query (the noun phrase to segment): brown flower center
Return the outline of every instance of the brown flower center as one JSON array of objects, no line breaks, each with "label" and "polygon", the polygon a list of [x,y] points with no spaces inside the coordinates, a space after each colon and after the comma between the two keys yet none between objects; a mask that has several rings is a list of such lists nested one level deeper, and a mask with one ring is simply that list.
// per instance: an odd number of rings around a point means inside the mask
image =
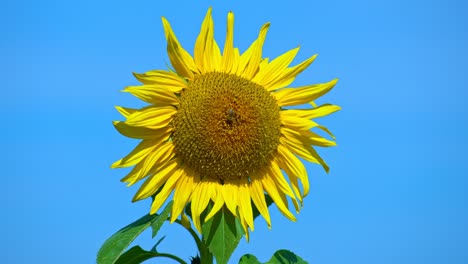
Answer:
[{"label": "brown flower center", "polygon": [[279,108],[274,98],[261,86],[239,76],[225,73],[206,73],[195,78],[181,94],[180,101],[180,107],[173,121],[174,128],[173,141],[175,146],[176,154],[186,166],[200,174],[201,177],[207,177],[221,181],[250,176],[264,166],[271,160],[279,142],[281,122]]}]

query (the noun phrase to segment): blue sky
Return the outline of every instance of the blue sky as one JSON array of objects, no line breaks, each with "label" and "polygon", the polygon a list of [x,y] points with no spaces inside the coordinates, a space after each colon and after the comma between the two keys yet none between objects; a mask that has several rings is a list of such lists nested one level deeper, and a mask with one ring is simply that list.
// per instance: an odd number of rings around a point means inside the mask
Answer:
[{"label": "blue sky", "polygon": [[[167,16],[181,42],[190,52],[208,6],[212,6],[217,40],[223,44],[226,14],[230,9],[236,14],[235,44],[243,50],[253,41],[263,23],[270,20],[271,26],[264,48],[264,56],[275,57],[296,46],[302,46],[295,63],[317,52],[320,57],[294,82],[297,86],[341,78],[336,88],[318,102],[339,104],[343,110],[320,121],[337,135],[338,147],[319,151],[332,167],[328,176],[319,166],[308,165],[312,190],[296,223],[289,222],[272,207],[273,229],[269,230],[260,218],[248,244],[243,240],[231,259],[234,264],[243,254],[252,253],[265,262],[278,248],[290,249],[311,263],[331,264],[340,263],[468,263],[468,160],[464,151],[468,144],[467,94],[468,24],[466,14],[467,4],[462,1],[284,1],[276,3],[269,1],[36,1],[3,1],[0,22],[0,76],[2,81],[0,142],[3,149],[0,156],[5,187],[1,195],[3,202],[0,223],[3,227],[0,254],[3,263],[93,263],[98,248],[111,234],[149,211],[149,201],[130,203],[137,187],[128,188],[120,181],[126,170],[111,170],[109,165],[132,149],[136,142],[119,135],[110,122],[120,118],[113,105],[138,106],[142,104],[127,94],[119,92],[124,86],[137,84],[130,73],[166,68],[167,57],[160,16]],[[176,226],[166,225],[159,233],[167,236],[160,249],[187,258],[195,254],[196,249],[186,233]],[[145,248],[152,247],[149,231],[137,241]]]}]

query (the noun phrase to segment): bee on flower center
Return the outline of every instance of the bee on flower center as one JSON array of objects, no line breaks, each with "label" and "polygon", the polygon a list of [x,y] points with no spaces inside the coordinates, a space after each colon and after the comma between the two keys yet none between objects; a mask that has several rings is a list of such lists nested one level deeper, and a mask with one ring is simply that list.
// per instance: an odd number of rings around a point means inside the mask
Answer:
[{"label": "bee on flower center", "polygon": [[229,108],[227,112],[227,115],[226,122],[229,126],[233,126],[233,125],[236,121],[237,119],[236,114],[232,108]]}]

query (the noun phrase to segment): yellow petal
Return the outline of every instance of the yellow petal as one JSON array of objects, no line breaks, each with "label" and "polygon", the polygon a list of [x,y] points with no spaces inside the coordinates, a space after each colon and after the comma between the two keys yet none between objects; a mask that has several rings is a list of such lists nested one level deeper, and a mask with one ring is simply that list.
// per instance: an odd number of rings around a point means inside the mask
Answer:
[{"label": "yellow petal", "polygon": [[297,139],[301,141],[304,145],[309,153],[313,156],[324,169],[328,174],[329,171],[329,167],[327,164],[321,157],[317,152],[311,145],[311,143],[309,140],[299,133],[294,131],[291,132],[294,132],[289,135],[292,135]]},{"label": "yellow petal", "polygon": [[284,106],[299,105],[309,103],[325,94],[331,90],[336,84],[338,79],[335,79],[329,82],[320,84],[316,84],[295,88],[285,88],[272,95],[277,99],[278,106]]},{"label": "yellow petal", "polygon": [[138,110],[139,109],[125,108],[127,107],[116,106],[117,111],[121,114],[126,118],[131,114]]},{"label": "yellow petal", "polygon": [[304,194],[302,193],[300,188],[298,179],[299,177],[293,174],[289,174],[291,173],[289,170],[285,169],[284,163],[281,161],[277,161],[280,166],[285,172],[287,175],[291,185],[291,187],[296,197],[299,201],[302,207]]},{"label": "yellow petal", "polygon": [[301,118],[310,119],[322,117],[328,115],[337,111],[341,109],[339,106],[335,105],[327,104],[325,104],[312,109],[291,109],[283,112],[287,112],[288,115],[296,116]]},{"label": "yellow petal", "polygon": [[268,225],[268,228],[271,228],[271,221],[269,213],[267,204],[266,204],[264,192],[261,181],[257,179],[254,177],[250,185],[250,193],[253,201],[256,207],[260,213],[266,221]]},{"label": "yellow petal", "polygon": [[187,86],[187,82],[182,78],[175,73],[162,70],[156,70],[152,71],[149,71],[142,74],[134,73],[133,74],[139,81],[146,85],[149,85],[157,87],[163,87],[168,89],[173,92],[178,92]]},{"label": "yellow petal", "polygon": [[212,195],[214,194],[214,200],[212,196],[212,199],[214,202],[214,203],[213,207],[209,213],[205,218],[205,221],[207,221],[215,215],[223,206],[225,202],[224,201],[224,200],[221,189],[225,187],[224,186],[219,184],[217,184],[216,187],[217,188],[215,192],[212,192]]},{"label": "yellow petal", "polygon": [[[291,199],[293,203],[293,205],[295,208],[296,213],[299,213],[300,212],[300,208],[298,203],[296,199]],[[281,198],[286,205],[288,204],[288,201],[286,196],[283,192],[279,192],[279,194]],[[289,211],[289,208],[288,209]]]},{"label": "yellow petal", "polygon": [[336,142],[329,140],[311,131],[297,131],[307,139],[307,142],[308,144],[322,147],[329,147],[336,146]]},{"label": "yellow petal", "polygon": [[171,223],[175,221],[179,215],[183,212],[183,210],[188,202],[190,201],[192,193],[197,184],[194,181],[194,176],[188,174],[186,169],[182,174],[180,179],[177,183],[175,190],[173,199],[174,203],[173,203],[171,215],[171,220],[170,218]]},{"label": "yellow petal", "polygon": [[257,40],[255,40],[251,45],[243,54],[238,57],[238,61],[236,71],[236,75],[241,76],[244,74],[246,66],[247,66],[250,60],[251,56],[253,50],[256,45]]},{"label": "yellow petal", "polygon": [[234,181],[230,180],[226,180],[224,183],[222,190],[221,188],[222,192],[223,198],[227,207],[231,212],[234,216],[237,216],[237,210],[238,194],[239,192],[238,187]]},{"label": "yellow petal", "polygon": [[162,142],[161,144],[156,146],[152,152],[146,157],[138,173],[130,178],[125,177],[125,182],[127,182],[131,185],[147,176],[152,174],[160,169],[175,155],[174,150],[174,146],[172,142]]},{"label": "yellow petal", "polygon": [[261,180],[263,188],[270,196],[274,202],[275,204],[283,215],[292,221],[296,221],[296,219],[294,215],[288,210],[287,205],[280,194],[273,179],[271,179],[271,176],[267,174]]},{"label": "yellow petal", "polygon": [[212,37],[210,41],[210,34],[213,34],[213,29],[212,27],[213,23],[211,14],[212,8],[210,7],[207,12],[201,26],[200,32],[198,36],[195,44],[194,55],[194,59],[196,64],[203,74],[210,70],[206,68],[211,65],[205,65],[205,53],[207,48],[207,44],[212,43]]},{"label": "yellow petal", "polygon": [[146,102],[156,105],[178,105],[179,102],[173,91],[165,87],[160,87],[152,85],[144,85],[142,86],[129,86],[124,89],[124,92],[128,92],[140,99]]},{"label": "yellow petal", "polygon": [[270,23],[266,23],[268,24],[263,25],[260,31],[259,36],[249,47],[243,54],[239,56],[239,51],[236,47],[235,52],[236,53],[237,53],[236,57],[238,58],[237,60],[236,75],[246,77],[246,69],[252,59],[254,52],[258,47],[258,42],[261,41],[263,46],[263,40],[259,38],[263,35],[263,39],[265,37]]},{"label": "yellow petal", "polygon": [[154,106],[149,106],[139,110],[128,116],[126,123],[132,126],[144,127],[152,129],[157,129],[162,128],[168,125],[172,120],[173,115],[177,113],[177,109],[173,107],[169,106],[160,107]]},{"label": "yellow petal", "polygon": [[221,68],[222,58],[221,53],[218,45],[214,37],[214,23],[210,13],[210,16],[208,30],[209,28],[208,33],[206,39],[205,51],[203,55],[204,63],[204,67],[206,72],[219,72],[223,69]]},{"label": "yellow petal", "polygon": [[[142,185],[133,198],[133,202],[147,198],[154,194],[169,178],[174,177],[180,177],[181,171],[179,169],[179,165],[175,159],[169,162],[157,173],[148,178]],[[180,171],[177,173],[175,172]]]},{"label": "yellow petal", "polygon": [[318,124],[313,121],[308,119],[302,118],[296,116],[291,112],[289,112],[293,110],[282,110],[284,111],[280,111],[280,114],[282,122],[284,126],[289,127],[296,130],[310,130],[310,129],[318,126]]},{"label": "yellow petal", "polygon": [[161,191],[157,194],[152,203],[151,209],[150,210],[150,214],[152,214],[156,213],[167,199],[174,189],[174,187],[180,179],[181,175],[183,171],[182,169],[178,169],[168,178],[163,187]]},{"label": "yellow petal", "polygon": [[326,139],[315,133],[311,131],[307,130],[301,130],[285,126],[281,128],[281,132],[285,135],[287,134],[293,136],[299,140],[303,143],[307,145],[311,145],[323,147],[329,147],[336,146],[336,142]]},{"label": "yellow petal", "polygon": [[334,112],[340,109],[340,107],[332,105],[324,105],[315,109],[299,110],[293,109],[285,110],[280,112],[281,118],[284,128],[288,128],[302,134],[307,140],[308,144],[324,147],[336,146],[336,143],[324,138],[313,132],[309,131],[312,128],[318,128],[324,131],[328,134],[334,139],[335,139],[334,135],[325,127],[321,126],[315,122],[308,119],[312,118],[316,118],[324,116]]},{"label": "yellow petal", "polygon": [[339,106],[329,105],[323,105],[314,109],[301,110],[293,109],[284,110],[280,112],[281,117],[283,125],[290,128],[295,130],[299,130],[302,132],[308,130],[312,128],[316,128],[320,129],[328,134],[331,138],[336,139],[334,135],[325,127],[320,125],[313,121],[307,119],[321,117],[332,113],[339,110],[340,108]]},{"label": "yellow petal", "polygon": [[273,91],[286,86],[292,83],[297,75],[307,68],[315,59],[317,55],[313,55],[313,56],[301,63],[293,67],[287,68],[282,74],[278,75],[278,77],[272,80],[263,86],[269,91]]},{"label": "yellow petal", "polygon": [[153,129],[145,127],[138,127],[127,124],[125,122],[117,121],[113,121],[113,124],[117,131],[123,135],[131,138],[142,139],[151,139],[159,137],[161,133],[164,133],[168,131],[172,131],[173,129],[172,127],[168,126],[163,127],[159,129]]},{"label": "yellow petal", "polygon": [[126,186],[130,186],[137,182],[135,179],[137,178],[140,173],[141,169],[143,168],[144,162],[146,158],[145,158],[137,164],[136,165],[125,177],[121,179],[121,182],[126,182],[129,184]]},{"label": "yellow petal", "polygon": [[231,73],[235,74],[240,66],[240,53],[238,48],[234,48],[233,58],[233,62],[230,73]]},{"label": "yellow petal", "polygon": [[177,72],[179,74],[189,79],[193,79],[193,73],[196,72],[198,73],[198,70],[192,58],[189,53],[182,48],[174,34],[170,25],[168,21],[162,16],[162,20],[165,32],[167,43],[168,41],[167,50],[168,54],[172,65]]},{"label": "yellow petal", "polygon": [[254,230],[253,215],[251,204],[251,199],[247,179],[246,179],[239,181],[239,209],[240,213],[252,231]]},{"label": "yellow petal", "polygon": [[271,161],[269,166],[268,167],[267,171],[269,175],[274,181],[281,192],[285,194],[294,199],[295,199],[295,197],[288,183],[285,179],[278,165],[275,161]]},{"label": "yellow petal", "polygon": [[223,52],[222,63],[222,67],[223,71],[227,73],[231,73],[231,69],[233,65],[234,59],[233,35],[234,33],[234,16],[233,12],[229,12],[227,18],[227,30],[225,43]]},{"label": "yellow petal", "polygon": [[199,232],[202,233],[200,217],[203,212],[206,208],[210,199],[211,193],[213,190],[213,186],[211,182],[201,181],[195,188],[191,201],[191,206],[192,218],[194,225]]},{"label": "yellow petal", "polygon": [[[142,160],[159,144],[164,140],[167,140],[167,138],[162,137],[158,140],[144,140],[137,145],[133,151],[132,151],[126,156],[122,159],[119,160],[115,162],[111,165],[111,168],[119,168],[132,166],[136,164]],[[169,134],[166,135],[169,136]]]},{"label": "yellow petal", "polygon": [[209,28],[208,33],[206,38],[205,49],[203,56],[204,56],[204,68],[205,72],[217,72],[221,71],[221,55],[219,47],[216,42],[214,38],[214,24],[212,19],[210,16],[209,24]]},{"label": "yellow petal", "polygon": [[242,76],[248,79],[252,79],[255,74],[257,73],[258,69],[262,56],[262,50],[263,46],[270,23],[265,23],[262,27],[259,34],[254,46],[250,57],[246,68]]},{"label": "yellow petal", "polygon": [[299,201],[300,205],[297,204],[297,200],[295,205],[296,207],[296,209],[303,206],[303,200],[304,194],[302,194],[299,187],[299,183],[297,178],[296,177],[292,177],[288,175],[289,180],[290,178],[291,184],[292,186],[297,198]]},{"label": "yellow petal", "polygon": [[206,60],[210,61],[211,66],[212,64],[211,71],[219,72],[222,71],[222,58],[220,49],[213,35],[212,46],[212,50],[210,58],[205,57]]},{"label": "yellow petal", "polygon": [[240,216],[239,221],[244,231],[246,240],[247,240],[248,243],[249,239],[249,233],[247,221],[242,217],[241,218]]},{"label": "yellow petal", "polygon": [[285,137],[280,137],[280,143],[284,144],[289,149],[298,155],[310,162],[316,163],[322,165],[326,172],[329,172],[329,167],[325,162],[311,146],[306,143],[303,139],[299,137],[287,130],[282,129],[281,132]]},{"label": "yellow petal", "polygon": [[255,74],[255,76],[252,80],[253,82],[265,68],[268,67],[269,59],[270,58],[264,58],[260,61],[259,68],[259,74],[258,72],[256,76]]},{"label": "yellow petal", "polygon": [[273,80],[283,73],[295,57],[298,51],[299,51],[299,47],[291,50],[283,54],[272,61],[265,66],[260,68],[261,69],[253,79],[252,81],[259,84],[263,86],[269,82],[269,81]]},{"label": "yellow petal", "polygon": [[310,187],[308,179],[307,172],[302,162],[292,153],[284,146],[280,144],[278,147],[278,151],[279,157],[278,159],[281,164],[282,169],[287,173],[290,179],[299,178],[303,184],[304,193],[303,197],[305,197],[309,192]]}]

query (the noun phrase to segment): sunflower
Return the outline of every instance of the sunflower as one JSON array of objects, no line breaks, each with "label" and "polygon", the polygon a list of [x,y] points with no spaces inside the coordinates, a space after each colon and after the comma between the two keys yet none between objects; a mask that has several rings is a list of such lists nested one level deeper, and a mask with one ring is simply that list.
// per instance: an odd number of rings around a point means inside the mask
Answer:
[{"label": "sunflower", "polygon": [[[254,229],[253,216],[253,206],[257,209],[271,228],[271,220],[264,194],[268,194],[281,213],[290,220],[295,221],[295,217],[288,208],[288,196],[298,213],[309,190],[307,171],[299,158],[322,165],[327,172],[329,167],[318,154],[313,146],[327,147],[336,145],[334,141],[312,132],[312,128],[323,130],[335,139],[329,131],[312,120],[332,113],[341,108],[328,104],[317,106],[313,101],[333,88],[337,80],[294,88],[288,87],[299,73],[306,69],[315,59],[315,55],[294,66],[289,66],[299,50],[295,48],[270,61],[262,56],[262,49],[270,23],[263,25],[257,38],[242,55],[233,45],[234,17],[232,11],[227,14],[227,33],[222,53],[214,38],[214,27],[210,8],[205,17],[195,44],[193,57],[181,46],[168,21],[162,18],[167,44],[167,51],[173,70],[155,70],[133,75],[144,85],[125,87],[125,91],[150,104],[140,109],[116,107],[127,121],[114,121],[115,128],[124,136],[142,140],[133,151],[113,164],[113,168],[135,166],[122,181],[132,185],[146,177],[132,201],[141,200],[155,195],[150,211],[153,215],[171,196],[173,201],[170,222],[176,221],[189,203],[194,225],[201,233],[201,215],[211,202],[211,210],[206,214],[205,221],[211,218],[224,207],[237,217],[246,233]],[[284,107],[309,104],[306,109],[288,109]]]}]

